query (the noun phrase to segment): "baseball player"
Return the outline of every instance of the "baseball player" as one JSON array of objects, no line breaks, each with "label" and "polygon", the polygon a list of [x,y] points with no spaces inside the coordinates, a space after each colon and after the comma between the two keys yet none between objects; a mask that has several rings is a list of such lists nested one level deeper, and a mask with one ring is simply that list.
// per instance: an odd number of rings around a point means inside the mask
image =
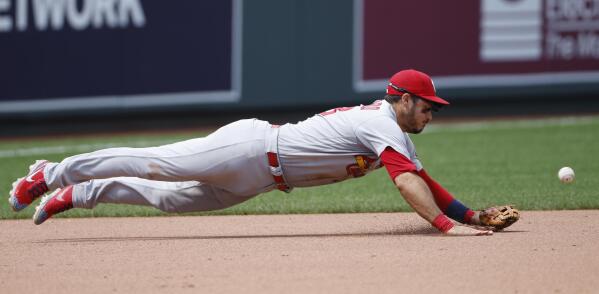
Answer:
[{"label": "baseball player", "polygon": [[60,162],[36,161],[30,168],[29,174],[15,181],[8,201],[15,212],[21,210],[49,191],[55,191],[42,199],[33,216],[34,223],[39,225],[55,214],[74,208],[92,209],[99,203],[114,203],[152,206],[166,212],[184,212],[218,210],[243,202],[259,194],[276,189],[289,193],[295,187],[305,187],[329,184],[363,176],[375,169],[385,166],[389,175],[403,197],[416,212],[441,232],[450,235],[488,235],[513,223],[518,219],[518,212],[512,207],[491,208],[481,212],[471,210],[457,200],[427,174],[416,154],[415,147],[408,134],[419,134],[432,119],[432,113],[449,103],[436,95],[434,85],[429,76],[416,70],[404,70],[393,75],[387,87],[387,96],[368,105],[336,108],[313,116],[296,124],[274,125],[258,119],[239,120],[223,127],[208,136],[157,147],[141,148],[112,148],[69,157]]}]

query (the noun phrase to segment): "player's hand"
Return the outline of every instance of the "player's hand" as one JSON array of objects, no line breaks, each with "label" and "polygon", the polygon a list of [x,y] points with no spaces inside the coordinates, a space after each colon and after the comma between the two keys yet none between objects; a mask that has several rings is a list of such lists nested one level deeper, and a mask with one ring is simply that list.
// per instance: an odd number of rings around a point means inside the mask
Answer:
[{"label": "player's hand", "polygon": [[455,226],[445,233],[446,235],[455,236],[485,236],[492,235],[493,231],[483,227],[466,226],[464,225],[455,224]]}]

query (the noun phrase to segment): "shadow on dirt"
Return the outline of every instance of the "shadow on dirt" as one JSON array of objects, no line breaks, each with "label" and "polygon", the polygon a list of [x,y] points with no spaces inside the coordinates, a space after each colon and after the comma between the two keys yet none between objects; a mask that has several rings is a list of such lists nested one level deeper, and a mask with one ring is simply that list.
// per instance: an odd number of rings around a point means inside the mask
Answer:
[{"label": "shadow on dirt", "polygon": [[207,240],[230,239],[251,239],[274,238],[327,238],[350,237],[350,238],[361,237],[394,236],[409,236],[420,235],[441,236],[436,229],[428,227],[414,228],[408,230],[394,230],[379,232],[358,232],[336,233],[321,233],[299,234],[270,234],[248,235],[222,235],[200,236],[142,236],[120,237],[106,237],[82,238],[47,239],[33,242],[34,243],[74,243],[97,242],[116,242],[139,241],[153,241],[176,240]]}]

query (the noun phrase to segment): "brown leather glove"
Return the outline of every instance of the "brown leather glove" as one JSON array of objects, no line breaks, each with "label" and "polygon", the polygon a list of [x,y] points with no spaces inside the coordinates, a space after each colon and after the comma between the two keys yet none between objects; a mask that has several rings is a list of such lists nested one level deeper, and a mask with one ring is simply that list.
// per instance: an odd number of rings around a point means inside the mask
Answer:
[{"label": "brown leather glove", "polygon": [[503,205],[505,206],[491,207],[486,209],[480,212],[479,217],[481,225],[491,227],[495,231],[500,231],[518,221],[520,217],[520,213],[514,206],[510,205]]}]

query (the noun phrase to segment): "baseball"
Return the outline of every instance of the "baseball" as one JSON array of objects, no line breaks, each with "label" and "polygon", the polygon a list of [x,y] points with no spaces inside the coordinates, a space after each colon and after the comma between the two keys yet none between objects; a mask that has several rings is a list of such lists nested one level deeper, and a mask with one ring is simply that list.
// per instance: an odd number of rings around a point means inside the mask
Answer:
[{"label": "baseball", "polygon": [[569,167],[564,167],[560,169],[558,173],[558,177],[562,183],[569,183],[573,182],[575,178],[575,174],[573,169]]}]

